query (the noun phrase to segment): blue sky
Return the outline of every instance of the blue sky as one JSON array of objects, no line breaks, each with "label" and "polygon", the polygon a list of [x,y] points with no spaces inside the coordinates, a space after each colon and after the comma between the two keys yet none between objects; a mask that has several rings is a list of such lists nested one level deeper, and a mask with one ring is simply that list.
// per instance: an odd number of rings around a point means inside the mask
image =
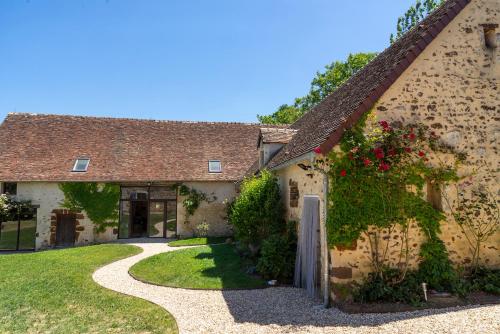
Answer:
[{"label": "blue sky", "polygon": [[14,0],[0,2],[0,120],[11,111],[26,112],[182,120],[233,121],[256,122],[256,114],[269,114],[279,106],[307,93],[314,73],[333,60],[343,60],[350,52],[380,51],[387,47],[390,33],[394,31],[397,19],[415,0],[342,1],[338,0],[254,0],[250,1],[223,0],[178,0],[87,0]]}]

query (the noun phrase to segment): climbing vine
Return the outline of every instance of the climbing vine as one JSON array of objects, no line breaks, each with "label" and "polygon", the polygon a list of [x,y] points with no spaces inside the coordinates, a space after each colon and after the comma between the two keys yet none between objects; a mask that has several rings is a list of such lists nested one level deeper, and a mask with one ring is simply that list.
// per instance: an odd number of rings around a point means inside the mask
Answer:
[{"label": "climbing vine", "polygon": [[187,217],[193,215],[203,201],[212,202],[216,200],[215,196],[210,197],[206,194],[193,188],[189,188],[188,186],[182,184],[178,186],[179,190],[179,195],[185,196],[182,202],[183,206],[186,211]]},{"label": "climbing vine", "polygon": [[439,259],[439,267],[448,270],[452,270],[444,245],[438,236],[440,223],[445,215],[423,199],[423,186],[429,182],[448,182],[456,179],[456,166],[440,166],[435,168],[429,163],[437,136],[422,125],[416,124],[405,126],[384,121],[376,122],[373,114],[369,113],[356,125],[345,132],[340,144],[340,150],[333,151],[327,158],[316,161],[318,166],[327,172],[331,181],[327,225],[328,242],[332,246],[339,245],[348,246],[361,237],[366,238],[369,242],[374,273],[383,278],[384,274],[389,266],[389,244],[394,237],[393,233],[399,232],[400,255],[396,265],[401,269],[399,278],[394,283],[404,279],[407,271],[411,247],[408,241],[408,232],[412,223],[416,223],[427,237],[420,254],[424,266]]},{"label": "climbing vine", "polygon": [[97,232],[103,232],[108,227],[114,227],[118,225],[120,191],[120,187],[115,184],[100,184],[92,182],[88,183],[84,182],[67,182],[59,184],[59,187],[64,194],[65,198],[61,205],[64,207],[74,211],[85,211],[89,219],[93,222],[96,227]]}]

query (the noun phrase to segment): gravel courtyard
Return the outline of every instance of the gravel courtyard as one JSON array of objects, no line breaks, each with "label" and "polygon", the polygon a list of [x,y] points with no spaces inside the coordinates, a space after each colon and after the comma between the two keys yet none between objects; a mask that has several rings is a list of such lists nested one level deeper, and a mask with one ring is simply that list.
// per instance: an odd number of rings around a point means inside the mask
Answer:
[{"label": "gravel courtyard", "polygon": [[156,242],[150,239],[129,242],[144,249],[142,253],[110,264],[99,269],[93,275],[93,279],[99,284],[109,289],[148,300],[161,306],[167,310],[175,317],[181,333],[235,333],[239,334],[254,333],[437,333],[500,333],[500,306],[491,306],[463,307],[402,313],[350,315],[342,312],[335,308],[325,309],[308,299],[301,289],[289,288],[272,288],[256,290],[208,291],[162,287],[143,283],[132,278],[128,273],[128,269],[134,264],[143,259],[156,254],[181,249],[168,247],[163,240]]}]

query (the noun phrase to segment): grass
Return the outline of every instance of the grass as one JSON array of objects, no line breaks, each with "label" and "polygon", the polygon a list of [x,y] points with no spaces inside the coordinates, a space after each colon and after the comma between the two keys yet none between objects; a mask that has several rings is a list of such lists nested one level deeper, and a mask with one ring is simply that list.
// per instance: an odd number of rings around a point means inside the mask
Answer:
[{"label": "grass", "polygon": [[136,278],[151,283],[165,286],[198,289],[237,289],[258,288],[265,287],[265,281],[257,277],[246,274],[245,270],[251,264],[244,261],[236,252],[233,246],[226,244],[203,246],[175,251],[156,255],[143,260],[134,265],[130,270],[130,274]]},{"label": "grass", "polygon": [[140,248],[128,245],[98,245],[83,247],[23,254],[0,255],[0,333],[178,333],[177,326],[173,317],[162,308],[141,299],[123,295],[101,287],[91,279],[92,273],[98,268],[106,264],[128,256],[140,253]]},{"label": "grass", "polygon": [[174,247],[187,246],[203,245],[216,244],[223,243],[226,241],[227,237],[200,237],[198,238],[192,238],[182,239],[174,241],[168,243],[168,246]]}]

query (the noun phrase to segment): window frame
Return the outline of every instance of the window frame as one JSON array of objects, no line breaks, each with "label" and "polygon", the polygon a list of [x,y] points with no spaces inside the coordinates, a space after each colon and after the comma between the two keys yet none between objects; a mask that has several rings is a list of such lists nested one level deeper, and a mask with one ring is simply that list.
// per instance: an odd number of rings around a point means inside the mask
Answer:
[{"label": "window frame", "polygon": [[[82,157],[76,159],[72,169],[72,172],[87,172],[90,162],[90,158]],[[80,161],[82,161],[85,160],[86,162],[85,168],[83,170],[79,169],[77,169],[77,166]]]},{"label": "window frame", "polygon": [[15,187],[15,193],[8,193],[9,196],[17,196],[18,186],[17,182],[3,182],[1,185],[1,194],[7,194],[6,189],[6,185],[14,185]]},{"label": "window frame", "polygon": [[[209,160],[208,163],[208,172],[211,173],[222,173],[222,165],[221,160],[217,160],[213,159],[215,160]],[[211,163],[218,163],[219,169],[217,170],[212,170],[211,167]]]}]

